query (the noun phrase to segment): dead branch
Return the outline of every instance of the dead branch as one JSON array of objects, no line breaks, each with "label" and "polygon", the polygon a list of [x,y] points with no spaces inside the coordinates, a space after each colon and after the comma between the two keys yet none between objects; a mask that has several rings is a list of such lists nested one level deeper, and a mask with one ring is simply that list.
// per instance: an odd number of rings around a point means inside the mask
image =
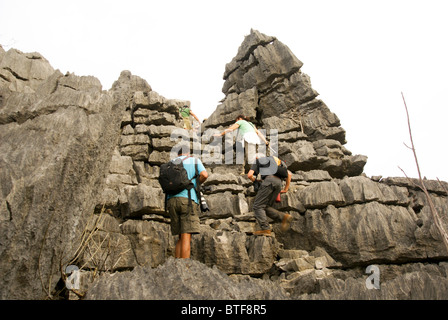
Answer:
[{"label": "dead branch", "polygon": [[[103,207],[100,213],[99,217],[97,217],[95,224],[90,232],[88,232],[89,223],[86,223],[85,229],[84,229],[80,244],[78,248],[75,252],[75,254],[71,261],[67,264],[70,264],[77,260],[78,258],[85,249],[90,240],[96,232],[97,231],[97,227],[100,223],[100,221],[103,222],[101,219],[105,220],[103,214],[105,210],[104,204]],[[96,216],[93,214],[92,219]]]},{"label": "dead branch", "polygon": [[108,238],[109,234],[106,234],[106,235],[99,245],[98,243],[97,243],[92,239],[93,242],[96,247],[96,250],[95,250],[92,255],[90,248],[90,244],[88,242],[87,245],[89,249],[90,255],[90,257],[85,262],[80,269],[82,269],[92,260],[93,263],[96,264],[94,260],[94,259],[104,243]]},{"label": "dead branch", "polygon": [[[411,127],[409,114],[403,92],[402,94],[401,92],[406,112],[409,132],[410,137],[411,145],[410,149],[412,150],[418,173],[420,185],[416,186],[423,191],[429,204],[433,219],[435,224],[441,235],[443,241],[448,252],[448,235],[444,227],[441,219],[437,211],[430,195],[426,187],[422,178],[417,156],[416,150],[414,145]],[[402,169],[400,168],[407,178],[415,185],[417,185],[413,181],[409,179]]]}]

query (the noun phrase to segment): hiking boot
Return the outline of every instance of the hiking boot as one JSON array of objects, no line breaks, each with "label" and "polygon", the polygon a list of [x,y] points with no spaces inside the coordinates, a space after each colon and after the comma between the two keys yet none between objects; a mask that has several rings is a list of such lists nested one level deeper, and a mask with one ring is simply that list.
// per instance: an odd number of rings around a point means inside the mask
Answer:
[{"label": "hiking boot", "polygon": [[269,236],[270,238],[271,234],[271,230],[258,230],[254,232],[253,235],[260,236]]},{"label": "hiking boot", "polygon": [[281,230],[283,231],[287,231],[285,230],[289,229],[291,223],[293,219],[292,215],[288,214],[285,214],[282,220],[281,226]]}]

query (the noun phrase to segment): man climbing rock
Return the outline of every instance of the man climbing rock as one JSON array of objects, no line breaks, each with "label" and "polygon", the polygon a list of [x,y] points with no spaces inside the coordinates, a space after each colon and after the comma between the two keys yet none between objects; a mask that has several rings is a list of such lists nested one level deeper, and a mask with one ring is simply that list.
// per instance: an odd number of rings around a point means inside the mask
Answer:
[{"label": "man climbing rock", "polygon": [[189,152],[181,148],[178,153],[178,158],[172,160],[173,162],[180,161],[185,169],[189,180],[192,184],[190,190],[185,189],[175,194],[167,194],[167,208],[171,221],[171,229],[172,235],[178,235],[179,237],[175,247],[175,258],[190,258],[191,248],[191,235],[199,233],[200,224],[199,215],[199,199],[196,191],[199,183],[203,183],[208,178],[208,174],[201,160],[190,156]]},{"label": "man climbing rock", "polygon": [[[262,181],[258,188],[253,207],[255,217],[260,227],[260,230],[255,231],[253,235],[260,235],[271,236],[271,229],[267,219],[267,216],[275,221],[281,221],[281,229],[286,231],[289,227],[293,217],[289,214],[284,213],[271,207],[279,194],[288,192],[292,175],[284,162],[273,156],[267,157],[263,155],[258,155],[255,162],[249,171],[247,177],[253,182],[257,182],[256,177],[260,174]],[[286,188],[282,189],[283,180],[286,180],[285,187]]]},{"label": "man climbing rock", "polygon": [[185,105],[179,108],[179,112],[183,120],[184,124],[184,129],[188,130],[192,130],[193,128],[190,118],[190,116],[194,117],[199,123],[201,122],[198,117],[194,114],[189,106]]},{"label": "man climbing rock", "polygon": [[[243,165],[245,168],[246,164],[252,165],[255,162],[256,146],[264,143],[269,146],[269,143],[261,132],[257,129],[255,125],[251,122],[243,115],[239,115],[235,120],[234,124],[220,133],[214,134],[215,137],[223,136],[224,135],[235,130],[238,130],[237,140],[236,138],[237,145],[240,144],[240,148],[237,148],[237,153],[239,149],[246,151],[243,158]],[[245,174],[245,170],[243,168],[243,174]]]}]

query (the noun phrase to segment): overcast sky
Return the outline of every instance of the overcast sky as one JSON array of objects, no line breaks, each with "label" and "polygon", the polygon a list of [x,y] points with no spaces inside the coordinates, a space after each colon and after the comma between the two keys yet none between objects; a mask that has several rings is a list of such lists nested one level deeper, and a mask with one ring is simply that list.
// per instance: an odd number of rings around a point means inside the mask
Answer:
[{"label": "overcast sky", "polygon": [[128,70],[146,80],[156,92],[167,98],[191,100],[193,110],[202,120],[211,114],[224,96],[222,91],[224,67],[236,54],[241,43],[252,28],[278,39],[289,47],[304,64],[302,71],[310,76],[313,88],[320,93],[320,97],[341,120],[341,125],[347,132],[347,148],[354,154],[367,155],[366,175],[403,176],[399,166],[411,177],[417,177],[413,153],[403,145],[410,144],[405,110],[400,92],[404,93],[410,114],[413,136],[422,173],[429,179],[448,180],[446,130],[445,126],[448,116],[448,18],[448,0],[330,1],[262,1],[233,0],[219,1],[135,1],[98,1],[0,0],[0,42],[6,51],[12,47],[25,52],[40,52],[54,68],[79,75],[93,75],[101,81],[104,90],[108,90],[123,70]]}]

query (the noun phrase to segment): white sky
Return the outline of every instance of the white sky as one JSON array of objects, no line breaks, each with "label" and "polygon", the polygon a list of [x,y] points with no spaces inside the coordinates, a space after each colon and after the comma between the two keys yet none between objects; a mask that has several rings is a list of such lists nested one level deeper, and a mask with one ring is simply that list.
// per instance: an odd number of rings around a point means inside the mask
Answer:
[{"label": "white sky", "polygon": [[403,91],[410,113],[413,136],[422,173],[427,178],[448,181],[446,131],[445,126],[448,116],[448,18],[448,0],[326,1],[321,0],[305,1],[291,0],[263,1],[235,0],[144,1],[130,0],[122,1],[0,0],[0,42],[6,50],[13,48],[26,52],[40,52],[55,69],[80,75],[93,75],[101,81],[104,90],[108,90],[123,70],[128,70],[146,80],[156,92],[167,98],[191,100],[193,110],[202,120],[211,114],[224,96],[221,91],[225,66],[236,55],[238,48],[251,28],[277,38],[289,47],[304,64],[302,71],[310,76],[313,88],[320,93],[320,97],[339,118],[347,134],[347,148],[354,153],[369,156],[365,171],[366,175],[403,176],[399,166],[411,177],[417,177],[413,153],[402,144],[410,144],[405,111],[401,95]]}]

